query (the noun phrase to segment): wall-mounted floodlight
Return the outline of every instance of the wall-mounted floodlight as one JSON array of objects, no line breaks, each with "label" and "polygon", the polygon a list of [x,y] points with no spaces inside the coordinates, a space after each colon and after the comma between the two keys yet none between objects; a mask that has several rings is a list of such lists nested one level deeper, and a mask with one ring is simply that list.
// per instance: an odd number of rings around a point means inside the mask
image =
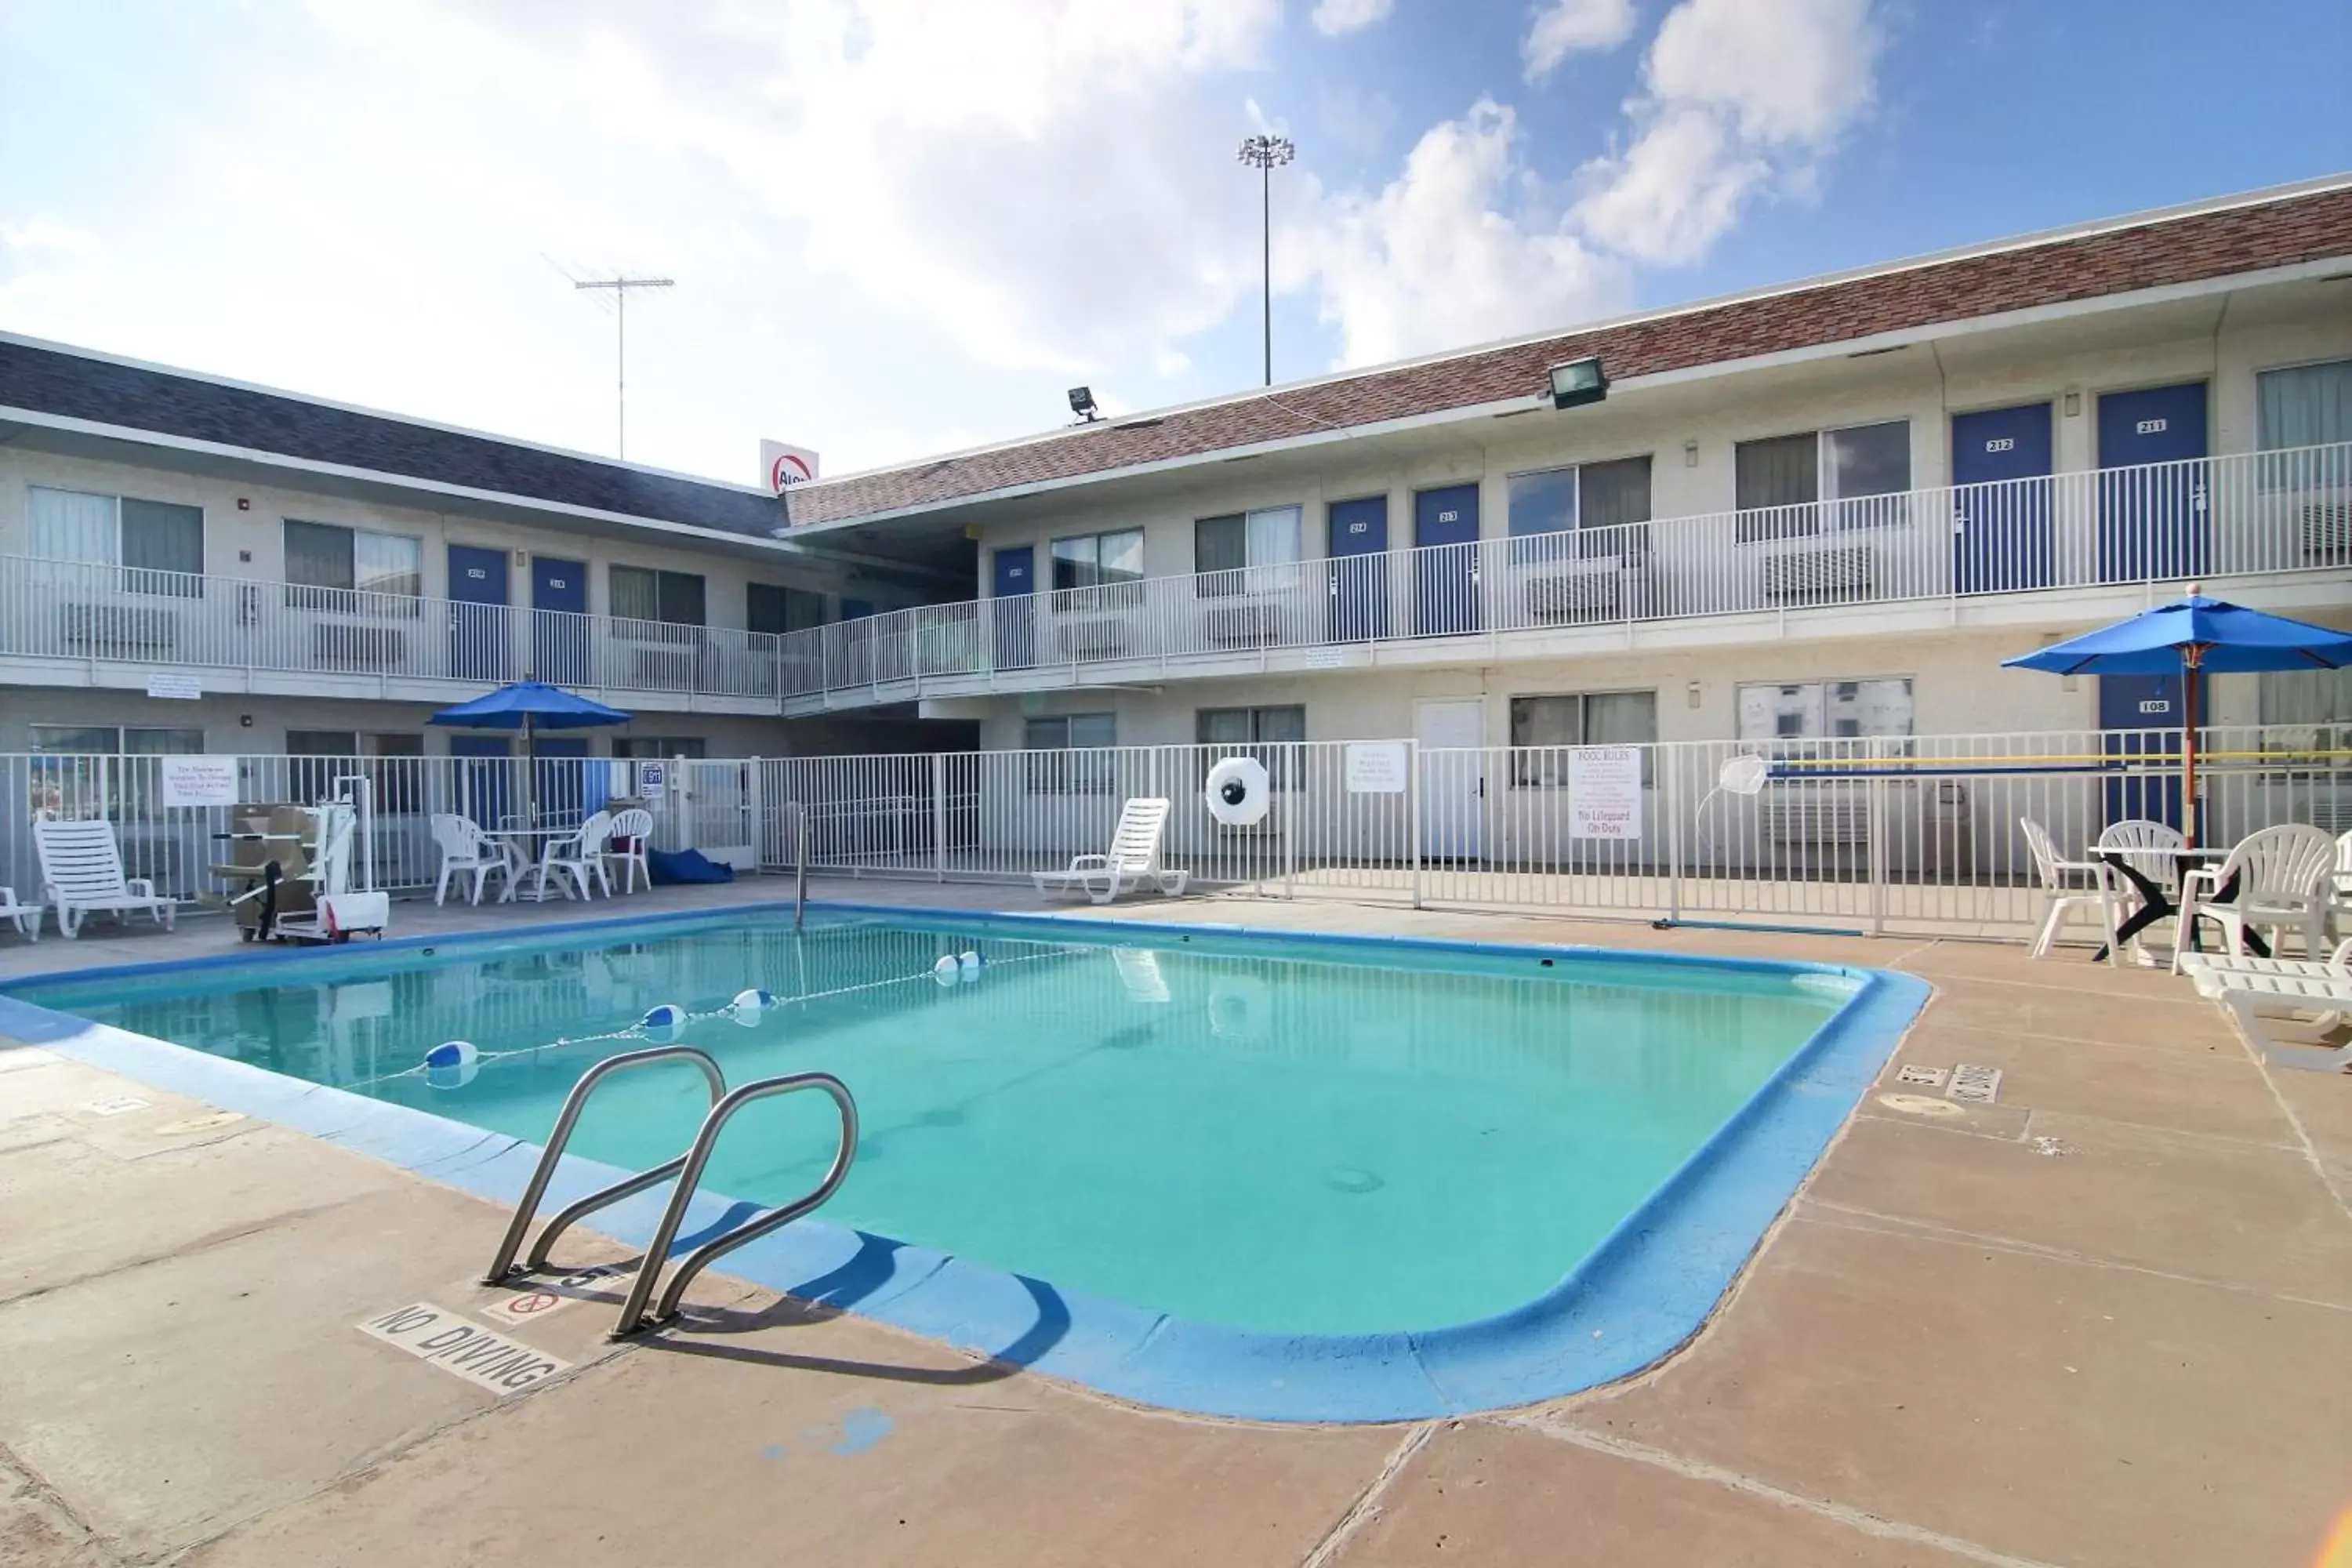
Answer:
[{"label": "wall-mounted floodlight", "polygon": [[1553,367],[1549,374],[1551,397],[1556,410],[1602,401],[1606,396],[1609,384],[1599,357],[1591,357],[1570,362]]},{"label": "wall-mounted floodlight", "polygon": [[1072,412],[1081,422],[1091,422],[1100,418],[1099,411],[1089,387],[1079,386],[1069,389],[1067,395],[1068,404]]}]

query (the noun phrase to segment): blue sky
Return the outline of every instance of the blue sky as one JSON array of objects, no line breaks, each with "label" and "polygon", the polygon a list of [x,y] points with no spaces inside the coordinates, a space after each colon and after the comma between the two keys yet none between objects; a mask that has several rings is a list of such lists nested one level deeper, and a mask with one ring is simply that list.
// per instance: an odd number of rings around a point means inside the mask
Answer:
[{"label": "blue sky", "polygon": [[564,278],[650,269],[679,280],[631,312],[630,458],[749,482],[762,435],[816,447],[833,473],[1053,426],[1076,381],[1120,411],[1243,390],[1258,378],[1256,186],[1232,150],[1259,127],[1292,135],[1300,162],[1276,174],[1276,377],[1285,379],[2352,167],[2352,6],[2313,0],[1929,4],[1925,0],[783,0],[748,8],[402,0],[253,0],[234,9],[0,1],[0,327],[593,451],[613,448],[612,321]]}]

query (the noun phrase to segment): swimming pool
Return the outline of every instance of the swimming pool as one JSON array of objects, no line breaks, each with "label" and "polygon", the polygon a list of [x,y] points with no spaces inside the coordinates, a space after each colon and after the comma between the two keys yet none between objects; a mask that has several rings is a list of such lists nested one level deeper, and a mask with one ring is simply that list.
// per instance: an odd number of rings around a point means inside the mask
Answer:
[{"label": "swimming pool", "polygon": [[[1739,1206],[1756,1218],[1674,1292],[1688,1333],[1892,1046],[1891,1014],[1876,1018],[1850,1087],[1820,1080],[1856,1015],[1902,1001],[1872,972],[1021,919],[830,912],[796,934],[786,912],[751,912],[55,979],[9,987],[23,1001],[493,1133],[482,1159],[543,1139],[565,1091],[592,1061],[646,1043],[631,1026],[657,1002],[696,1014],[680,1037],[714,1054],[730,1082],[812,1068],[839,1075],[858,1099],[863,1131],[848,1180],[822,1215],[729,1260],[748,1274],[761,1247],[854,1248],[814,1277],[861,1311],[919,1297],[934,1274],[1016,1285],[1035,1316],[1069,1319],[1044,1356],[1131,1321],[1139,1343],[1070,1349],[1125,1366],[1169,1337],[1297,1360],[1482,1340],[1530,1311],[1592,1309],[1591,1275],[1614,1254],[1687,1250],[1688,1184],[1737,1153],[1780,1146],[1774,1177]],[[795,1097],[754,1107],[733,1123],[703,1182],[713,1204],[782,1202],[813,1185],[834,1152],[830,1108]],[[570,1147],[587,1160],[635,1170],[679,1152],[708,1101],[691,1068],[666,1067],[616,1078],[594,1098]],[[991,1349],[987,1311],[933,1300],[909,1324]],[[1243,1414],[1349,1415],[1265,1392],[1169,1402]],[[481,1057],[471,1077],[423,1070],[425,1051],[452,1037],[473,1041]],[[1832,1110],[1795,1137],[1765,1110],[1814,1107],[1828,1086]],[[745,987],[764,988],[780,1005],[746,1016],[726,1006]]]}]

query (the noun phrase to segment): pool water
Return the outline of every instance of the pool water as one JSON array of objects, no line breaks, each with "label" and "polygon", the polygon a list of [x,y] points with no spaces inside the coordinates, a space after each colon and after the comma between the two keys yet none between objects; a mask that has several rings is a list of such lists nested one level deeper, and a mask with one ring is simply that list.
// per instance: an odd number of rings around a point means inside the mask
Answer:
[{"label": "pool water", "polygon": [[[268,964],[14,988],[25,1000],[536,1142],[588,1064],[646,1040],[611,1037],[662,1001],[708,1013],[753,985],[782,1001],[748,1027],[725,1016],[697,1019],[681,1037],[715,1055],[731,1084],[812,1068],[839,1075],[857,1099],[864,1130],[853,1171],[822,1218],[1175,1317],[1294,1334],[1436,1328],[1507,1312],[1555,1285],[1803,1046],[1845,999],[1837,976],[1498,951],[1492,954],[1202,932],[1038,932],[1038,922],[834,919],[795,934],[788,920],[757,913],[699,925],[609,928],[555,940],[340,952],[291,977]],[[803,1094],[755,1104],[731,1122],[704,1182],[708,1190],[762,1204],[796,1197],[823,1175],[835,1140],[830,1102]],[[634,1170],[682,1151],[708,1102],[691,1067],[667,1064],[614,1078],[593,1099],[572,1151]],[[469,1082],[439,1088],[418,1067],[426,1049],[452,1037],[474,1041],[484,1059]],[[934,961],[972,950],[986,961],[975,976],[942,986]]]}]

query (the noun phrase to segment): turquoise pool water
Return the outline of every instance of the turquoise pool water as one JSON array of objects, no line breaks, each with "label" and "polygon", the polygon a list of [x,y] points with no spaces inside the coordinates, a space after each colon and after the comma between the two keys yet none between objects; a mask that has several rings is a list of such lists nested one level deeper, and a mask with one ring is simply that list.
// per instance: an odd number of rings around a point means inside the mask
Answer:
[{"label": "turquoise pool water", "polygon": [[[718,1057],[730,1082],[813,1068],[838,1074],[857,1098],[865,1128],[856,1166],[824,1218],[1179,1318],[1286,1333],[1351,1334],[1462,1323],[1517,1308],[1549,1289],[1719,1127],[1836,1011],[1852,986],[1833,976],[1510,953],[1479,954],[1161,931],[1115,943],[1093,930],[1066,941],[989,922],[832,920],[795,935],[786,917],[758,916],[477,946],[341,952],[292,976],[264,961],[147,976],[12,986],[21,999],[536,1142],[584,1067],[642,1039],[565,1040],[624,1030],[657,1002],[709,1012],[750,985],[783,999],[748,1028],[724,1016],[695,1021],[682,1037]],[[705,1186],[753,1202],[782,1201],[814,1184],[832,1153],[832,1113],[815,1096],[756,1104],[731,1124]],[[679,1152],[705,1108],[698,1075],[668,1066],[615,1079],[592,1103],[572,1149],[618,1166],[643,1167]],[[430,1046],[471,1039],[486,1058],[470,1082],[437,1088],[416,1068]],[[974,979],[940,986],[933,961],[971,950],[987,960]]]}]

